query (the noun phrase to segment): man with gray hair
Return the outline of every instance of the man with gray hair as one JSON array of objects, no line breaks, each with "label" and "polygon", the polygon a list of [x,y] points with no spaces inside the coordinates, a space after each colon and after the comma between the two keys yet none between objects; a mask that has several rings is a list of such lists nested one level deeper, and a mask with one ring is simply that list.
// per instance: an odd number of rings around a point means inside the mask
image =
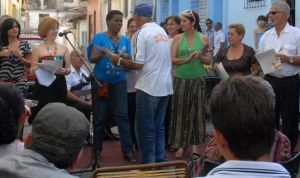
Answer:
[{"label": "man with gray hair", "polygon": [[73,108],[61,103],[49,103],[39,111],[32,124],[32,131],[25,140],[25,145],[26,149],[22,153],[5,157],[0,160],[0,177],[11,178],[54,178],[74,178],[76,177],[71,175],[66,171],[74,169],[82,154],[82,150],[87,135],[89,131],[89,123],[84,114]]},{"label": "man with gray hair", "polygon": [[164,119],[169,96],[173,93],[171,73],[171,65],[170,48],[167,35],[163,28],[162,28],[154,22],[152,18],[153,12],[153,6],[146,4],[138,4],[134,10],[134,19],[139,29],[134,36],[132,41],[133,59],[124,57],[117,55],[111,55],[110,59],[117,65],[121,65],[126,68],[138,70],[138,78],[135,87],[137,89],[136,98],[136,132],[138,145],[140,150],[141,160],[142,163],[149,163],[162,162],[167,160],[165,154],[165,136]]},{"label": "man with gray hair", "polygon": [[272,86],[276,95],[275,110],[276,126],[278,130],[280,128],[279,119],[282,118],[282,131],[291,140],[291,147],[293,151],[297,144],[298,132],[298,121],[299,99],[299,88],[300,56],[300,30],[290,25],[288,22],[290,11],[289,5],[283,1],[279,1],[272,4],[269,13],[269,17],[271,22],[274,27],[263,34],[259,46],[259,51],[264,51],[272,49],[276,50],[276,58],[274,61],[279,59],[281,63],[278,70],[272,73],[267,74],[265,78]]}]

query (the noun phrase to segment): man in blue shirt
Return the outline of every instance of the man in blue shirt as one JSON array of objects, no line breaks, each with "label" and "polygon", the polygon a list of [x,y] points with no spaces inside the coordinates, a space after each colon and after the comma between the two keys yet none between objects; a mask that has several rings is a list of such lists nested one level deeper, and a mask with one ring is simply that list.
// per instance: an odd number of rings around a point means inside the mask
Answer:
[{"label": "man in blue shirt", "polygon": [[101,152],[102,148],[103,139],[105,123],[107,116],[109,105],[113,106],[114,114],[118,127],[124,159],[130,161],[135,161],[132,157],[132,146],[127,109],[127,91],[126,74],[123,68],[112,64],[105,52],[109,51],[116,54],[125,54],[130,55],[131,49],[129,40],[124,36],[118,35],[123,24],[123,15],[121,11],[113,10],[106,15],[106,21],[108,30],[105,32],[96,34],[90,43],[87,50],[89,59],[91,63],[96,63],[93,72],[95,78],[102,84],[102,88],[97,85],[93,85],[93,92],[94,116],[95,141],[94,148],[97,152]]}]

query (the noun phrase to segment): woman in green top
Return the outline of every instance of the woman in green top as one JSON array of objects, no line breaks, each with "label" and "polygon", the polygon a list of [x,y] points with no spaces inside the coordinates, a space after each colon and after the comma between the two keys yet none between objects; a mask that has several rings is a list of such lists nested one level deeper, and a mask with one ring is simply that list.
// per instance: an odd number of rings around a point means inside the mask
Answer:
[{"label": "woman in green top", "polygon": [[204,69],[203,64],[211,64],[211,53],[208,44],[208,38],[201,33],[200,34],[199,15],[193,11],[184,11],[181,15],[182,23],[181,21],[181,26],[184,33],[175,36],[171,46],[171,53],[172,63],[176,66],[175,70],[174,89],[174,93],[171,100],[171,111],[168,138],[168,143],[171,147],[177,149],[175,157],[179,159],[184,157],[184,150],[190,145],[192,145],[192,153],[198,153],[198,145],[204,142],[205,133],[204,106]]}]

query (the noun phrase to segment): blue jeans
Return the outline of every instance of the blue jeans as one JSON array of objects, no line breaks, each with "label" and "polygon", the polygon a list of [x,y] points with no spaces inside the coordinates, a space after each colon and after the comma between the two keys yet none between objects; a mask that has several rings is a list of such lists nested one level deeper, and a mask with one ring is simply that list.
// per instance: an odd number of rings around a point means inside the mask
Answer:
[{"label": "blue jeans", "polygon": [[[114,114],[118,128],[122,149],[122,151],[124,154],[132,152],[132,144],[130,132],[130,128],[128,116],[127,103],[127,84],[126,80],[115,84],[109,84],[108,91],[109,97],[104,97],[94,96],[94,122],[95,135],[94,136],[95,140],[94,147],[97,150],[102,150],[102,146],[104,134],[105,123],[107,119],[107,115],[109,106],[113,107]],[[97,91],[98,86],[95,84],[93,84],[93,92],[95,96]]]},{"label": "blue jeans", "polygon": [[141,160],[142,163],[149,163],[162,162],[167,160],[165,153],[165,128],[164,121],[168,100],[168,96],[160,97],[155,97],[148,94],[140,90],[137,90],[136,97],[136,136],[138,144],[140,150]]}]

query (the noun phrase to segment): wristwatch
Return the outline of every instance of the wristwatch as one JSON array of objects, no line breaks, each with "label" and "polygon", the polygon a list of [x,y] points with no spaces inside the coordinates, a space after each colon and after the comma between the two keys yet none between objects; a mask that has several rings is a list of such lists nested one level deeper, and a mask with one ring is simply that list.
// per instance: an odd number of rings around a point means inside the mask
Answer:
[{"label": "wristwatch", "polygon": [[293,57],[294,56],[290,56],[289,58],[289,62],[292,64],[294,62]]}]

